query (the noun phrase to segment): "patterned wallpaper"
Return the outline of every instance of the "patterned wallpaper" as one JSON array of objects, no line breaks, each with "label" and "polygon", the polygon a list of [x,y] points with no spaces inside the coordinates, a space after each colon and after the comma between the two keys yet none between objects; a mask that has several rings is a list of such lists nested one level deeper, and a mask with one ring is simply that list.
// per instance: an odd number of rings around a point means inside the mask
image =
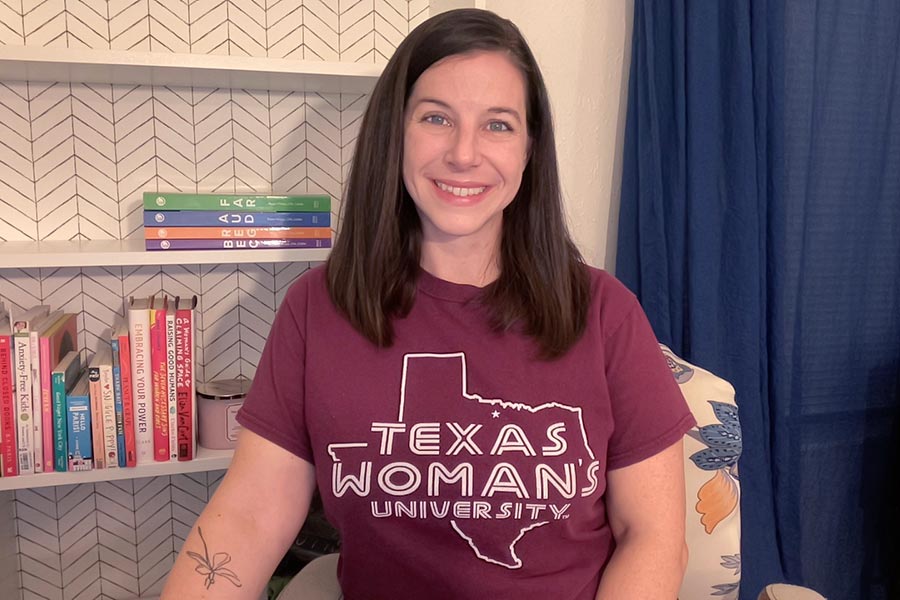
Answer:
[{"label": "patterned wallpaper", "polygon": [[[335,198],[335,215],[366,97],[360,95],[0,80],[0,241],[140,238],[142,190],[250,192],[327,192]],[[0,0],[0,45],[15,45],[254,56],[354,62],[384,62],[408,31],[429,14],[429,0]],[[17,491],[14,495],[21,599],[127,599],[157,595],[186,533],[222,477],[222,472],[206,473]],[[0,297],[21,308],[40,303],[78,314],[81,346],[94,350],[130,295],[198,293],[198,357],[200,379],[252,375],[273,318],[286,289],[310,265],[306,263],[223,264],[215,265],[16,269],[0,269]],[[0,598],[11,592],[0,583]]]},{"label": "patterned wallpaper", "polygon": [[229,55],[351,62],[381,62],[386,60],[410,29],[429,15],[429,0],[0,0],[0,45],[16,45]]}]

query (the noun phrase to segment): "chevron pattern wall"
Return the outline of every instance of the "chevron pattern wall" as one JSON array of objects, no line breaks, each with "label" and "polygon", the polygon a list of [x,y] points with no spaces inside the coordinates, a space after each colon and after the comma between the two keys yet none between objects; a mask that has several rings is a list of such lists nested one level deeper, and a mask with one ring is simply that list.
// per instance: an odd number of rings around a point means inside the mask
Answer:
[{"label": "chevron pattern wall", "polygon": [[224,471],[201,473],[17,491],[15,499],[23,597],[56,600],[130,599],[160,594],[164,580],[191,527],[224,475]]},{"label": "chevron pattern wall", "polygon": [[356,62],[381,62],[386,60],[410,29],[428,16],[429,0],[0,0],[0,44],[66,48],[82,48],[207,54]]},{"label": "chevron pattern wall", "polygon": [[[0,241],[141,238],[141,193],[145,190],[302,193],[323,192],[333,195],[335,216],[367,97],[358,95],[0,80]],[[384,63],[409,31],[429,15],[429,0],[0,0],[0,45],[210,54],[354,62]],[[222,478],[222,471],[196,474],[17,491],[13,495],[21,599],[127,599],[156,596],[191,525]],[[197,351],[198,377],[205,380],[239,376],[252,377],[276,310],[288,287],[310,263],[0,269],[0,296],[20,308],[42,303],[79,315],[80,345],[93,350],[105,343],[104,333],[129,296],[198,294]]]}]

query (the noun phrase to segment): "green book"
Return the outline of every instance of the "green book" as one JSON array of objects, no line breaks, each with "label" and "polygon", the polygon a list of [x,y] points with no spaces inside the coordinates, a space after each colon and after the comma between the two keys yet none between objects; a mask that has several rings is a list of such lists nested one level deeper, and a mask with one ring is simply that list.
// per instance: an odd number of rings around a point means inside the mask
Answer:
[{"label": "green book", "polygon": [[78,379],[81,372],[81,363],[79,351],[74,350],[67,353],[52,372],[53,431],[54,435],[54,471],[63,472],[68,471],[67,409],[66,398]]},{"label": "green book", "polygon": [[289,212],[331,212],[331,197],[327,195],[312,194],[298,195],[231,194],[199,194],[156,192],[144,192],[143,197],[144,211],[178,211],[182,210],[209,211]]}]

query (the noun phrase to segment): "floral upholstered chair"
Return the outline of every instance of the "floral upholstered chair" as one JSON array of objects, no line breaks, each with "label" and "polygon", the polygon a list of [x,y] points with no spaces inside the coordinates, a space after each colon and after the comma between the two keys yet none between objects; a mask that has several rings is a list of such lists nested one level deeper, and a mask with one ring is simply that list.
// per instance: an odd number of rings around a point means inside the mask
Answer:
[{"label": "floral upholstered chair", "polygon": [[686,536],[689,553],[689,561],[679,597],[684,600],[735,600],[738,596],[741,567],[740,542],[741,529],[740,512],[740,486],[737,463],[741,453],[742,443],[734,389],[728,382],[678,357],[666,346],[660,347],[698,425],[686,434],[684,441],[686,497]]}]

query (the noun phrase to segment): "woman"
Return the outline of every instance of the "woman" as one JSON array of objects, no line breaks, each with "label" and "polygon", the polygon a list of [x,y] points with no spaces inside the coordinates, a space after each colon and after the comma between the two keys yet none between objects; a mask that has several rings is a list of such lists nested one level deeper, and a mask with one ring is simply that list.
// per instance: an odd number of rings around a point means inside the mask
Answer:
[{"label": "woman", "polygon": [[339,578],[346,598],[662,599],[676,596],[684,566],[684,499],[681,436],[694,423],[635,298],[608,274],[585,266],[568,233],[563,218],[549,102],[537,64],[516,26],[486,11],[460,10],[437,15],[414,30],[396,51],[375,88],[362,125],[346,193],[341,233],[326,266],[308,271],[289,291],[275,320],[249,396],[238,418],[245,428],[227,476],[187,539],[165,590],[163,598],[254,598],[297,533],[317,485],[329,519],[343,535]]}]

